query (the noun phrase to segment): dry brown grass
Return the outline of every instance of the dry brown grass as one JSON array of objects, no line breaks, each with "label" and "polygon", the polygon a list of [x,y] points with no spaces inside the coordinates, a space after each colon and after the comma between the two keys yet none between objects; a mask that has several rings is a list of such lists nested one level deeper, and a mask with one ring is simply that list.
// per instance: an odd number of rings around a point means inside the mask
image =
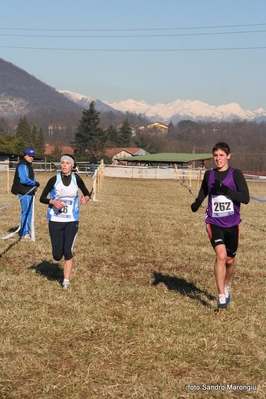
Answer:
[{"label": "dry brown grass", "polygon": [[[266,275],[264,250],[266,229],[264,216],[266,203],[253,201],[242,209],[243,220],[236,272],[232,282],[232,301],[228,310],[216,313],[216,290],[213,272],[214,255],[206,235],[204,225],[204,207],[195,215],[189,209],[197,190],[196,185],[189,189],[186,185],[176,181],[139,180],[106,178],[98,196],[99,202],[91,202],[81,210],[80,230],[75,246],[75,262],[69,292],[63,292],[59,284],[62,273],[61,264],[52,259],[46,218],[46,206],[38,202],[39,192],[35,204],[35,216],[36,242],[19,242],[17,237],[0,243],[0,290],[1,308],[0,343],[0,395],[1,399],[63,399],[143,398],[152,399],[249,397],[264,398],[266,393],[265,376],[265,279]],[[16,203],[1,212],[1,237],[19,224],[20,205]],[[252,385],[258,388],[249,394],[245,391],[205,391],[201,385]],[[251,195],[266,197],[266,186],[256,183],[249,183]],[[5,182],[1,181],[1,206],[13,201],[15,196],[4,194]],[[38,179],[43,187],[49,176],[39,174]],[[201,386],[196,393],[188,388],[188,384]],[[85,181],[90,188],[92,182],[86,176]]]}]

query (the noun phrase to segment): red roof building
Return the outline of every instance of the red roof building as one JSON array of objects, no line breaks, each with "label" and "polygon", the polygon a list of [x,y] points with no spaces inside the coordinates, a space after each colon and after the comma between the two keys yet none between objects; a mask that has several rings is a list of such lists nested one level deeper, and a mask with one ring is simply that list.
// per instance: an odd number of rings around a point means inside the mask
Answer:
[{"label": "red roof building", "polygon": [[46,147],[45,145],[45,150],[44,154],[46,155],[50,155],[54,152],[55,148],[60,148],[61,152],[61,155],[66,154],[74,155],[74,149],[72,147],[68,146],[53,146],[47,145]]}]

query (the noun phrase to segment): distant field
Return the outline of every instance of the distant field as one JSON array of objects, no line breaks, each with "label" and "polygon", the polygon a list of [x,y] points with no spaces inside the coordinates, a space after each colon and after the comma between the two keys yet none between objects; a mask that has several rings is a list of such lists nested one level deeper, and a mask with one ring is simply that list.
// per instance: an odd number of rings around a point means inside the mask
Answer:
[{"label": "distant field", "polygon": [[[265,372],[266,368],[265,345],[266,268],[265,263],[266,222],[265,218],[266,202],[251,201],[249,205],[242,207],[241,237],[236,270],[232,283],[232,301],[227,310],[216,313],[216,288],[213,273],[214,253],[208,241],[204,223],[204,207],[194,215],[189,208],[197,193],[196,183],[190,187],[177,181],[105,178],[97,199],[81,209],[80,229],[74,248],[74,264],[70,292],[63,292],[59,284],[62,273],[62,263],[52,260],[46,217],[46,206],[39,202],[39,195],[50,175],[39,173],[37,179],[42,183],[35,200],[35,224],[36,242],[19,242],[17,237],[0,241],[0,364],[0,399],[78,399],[133,398],[138,399],[227,398],[266,397]],[[1,237],[19,225],[20,205],[12,194],[5,194],[6,174],[0,172],[0,208],[13,202],[10,206],[1,210]],[[266,184],[249,182],[251,195],[266,199]],[[86,184],[91,188],[92,179],[83,175]]]}]

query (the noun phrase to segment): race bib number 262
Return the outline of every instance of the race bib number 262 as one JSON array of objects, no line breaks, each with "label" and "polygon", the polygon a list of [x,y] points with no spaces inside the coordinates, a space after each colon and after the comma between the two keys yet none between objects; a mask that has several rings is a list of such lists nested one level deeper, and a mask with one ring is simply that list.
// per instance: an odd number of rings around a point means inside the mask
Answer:
[{"label": "race bib number 262", "polygon": [[219,196],[212,196],[212,216],[215,217],[221,217],[228,216],[234,214],[234,212],[233,201],[227,197],[222,195],[217,195]]}]

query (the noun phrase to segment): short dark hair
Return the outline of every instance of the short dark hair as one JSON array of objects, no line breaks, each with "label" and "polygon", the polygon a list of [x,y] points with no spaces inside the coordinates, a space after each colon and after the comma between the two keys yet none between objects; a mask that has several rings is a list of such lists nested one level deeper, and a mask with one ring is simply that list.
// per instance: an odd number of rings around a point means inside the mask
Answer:
[{"label": "short dark hair", "polygon": [[224,142],[217,142],[219,143],[215,144],[212,150],[212,154],[219,149],[222,150],[228,155],[230,154],[230,148],[228,144]]}]

